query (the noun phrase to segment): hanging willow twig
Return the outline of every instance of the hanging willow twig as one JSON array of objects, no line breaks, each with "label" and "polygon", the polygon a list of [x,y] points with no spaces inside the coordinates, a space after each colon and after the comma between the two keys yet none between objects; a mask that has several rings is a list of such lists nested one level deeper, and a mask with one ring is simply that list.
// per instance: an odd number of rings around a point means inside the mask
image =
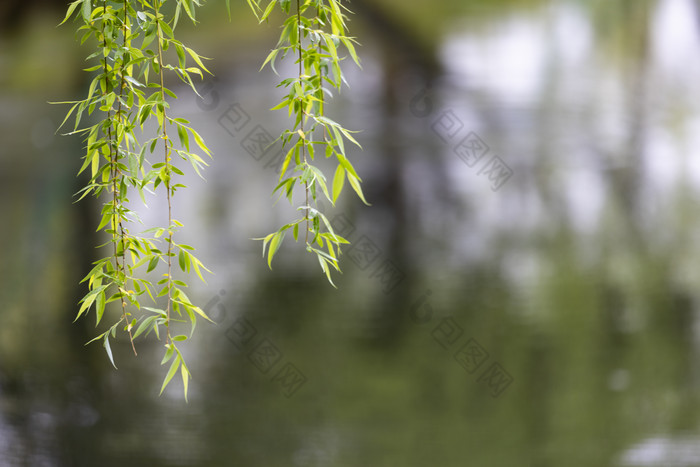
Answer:
[{"label": "hanging willow twig", "polygon": [[[298,68],[297,76],[282,80],[279,86],[288,89],[288,93],[273,110],[286,108],[295,121],[279,138],[288,151],[282,163],[279,184],[272,190],[292,202],[296,186],[302,187],[305,203],[297,209],[303,213],[300,218],[259,239],[263,241],[263,256],[267,254],[269,267],[284,239],[286,232],[291,229],[294,239],[298,242],[299,226],[303,224],[305,231],[304,239],[307,251],[316,254],[322,270],[332,285],[331,268],[340,271],[338,260],[342,245],[350,242],[334,232],[326,216],[318,210],[318,196],[323,196],[334,205],[342,191],[346,179],[363,202],[367,204],[360,185],[361,179],[346,155],[345,140],[360,146],[349,130],[325,115],[325,95],[332,95],[331,89],[340,90],[345,81],[341,67],[340,46],[344,47],[354,62],[359,66],[359,60],[354,46],[355,40],[347,35],[347,18],[344,12],[350,11],[337,0],[296,0],[296,11],[290,14],[291,0],[272,0],[262,9],[259,0],[247,0],[260,22],[267,20],[277,3],[287,16],[277,46],[270,52],[263,65],[269,64],[275,73],[275,61],[290,55],[295,57]],[[337,165],[330,191],[327,176],[313,163],[317,154],[336,159]]]},{"label": "hanging willow twig", "polygon": [[[87,59],[100,62],[85,71],[99,74],[92,79],[86,99],[73,103],[61,126],[73,116],[75,122],[72,134],[86,135],[86,154],[79,173],[90,171],[90,181],[79,193],[81,199],[89,195],[100,197],[104,191],[111,194],[109,201],[104,203],[98,228],[110,236],[112,248],[109,256],[98,260],[82,282],[87,282],[89,290],[82,300],[76,319],[94,309],[99,326],[110,302],[117,301],[121,304],[119,317],[107,329],[89,342],[101,340],[111,362],[116,367],[110,344],[120,330],[127,332],[135,354],[134,339],[152,332],[159,338],[161,329],[165,328],[165,354],[161,364],[171,361],[161,389],[161,393],[179,369],[186,398],[190,374],[177,344],[188,339],[194,332],[197,316],[209,319],[203,311],[192,303],[184,292],[185,282],[174,278],[174,257],[184,273],[193,270],[203,281],[202,270],[207,270],[193,254],[191,246],[174,243],[174,233],[181,224],[172,217],[172,198],[183,185],[173,180],[184,173],[172,162],[174,153],[190,164],[198,174],[206,164],[202,157],[190,149],[190,136],[204,154],[212,155],[201,137],[183,118],[173,118],[168,111],[168,99],[177,97],[165,84],[165,71],[172,72],[193,89],[192,73],[201,77],[207,70],[198,54],[175,38],[174,29],[182,11],[194,22],[194,3],[190,0],[173,0],[176,4],[171,18],[163,15],[165,0],[124,0],[120,2],[101,0],[77,0],[70,4],[62,24],[79,12],[83,43],[92,38],[96,49]],[[145,203],[144,191],[155,191],[162,183],[167,199],[167,227],[148,228],[142,236],[130,234],[128,226],[138,220],[138,216],[128,206],[129,189],[135,190]],[[190,336],[173,333],[174,313],[181,317],[183,310],[189,319],[191,328]],[[144,134],[144,125],[153,119],[157,125],[156,136],[142,141],[135,132],[136,127]],[[155,284],[142,276],[155,270],[161,262],[167,266],[166,276]],[[151,164],[148,156],[154,152],[160,139],[164,149],[163,162]],[[79,127],[85,112],[100,119],[97,124],[84,128]],[[166,63],[163,52],[171,47],[176,50],[178,65]],[[179,146],[168,136],[168,128],[176,129]],[[158,297],[165,297],[165,307],[157,308]],[[148,298],[153,306],[145,306]],[[164,241],[164,250],[157,246]],[[188,57],[195,65],[188,65]],[[145,273],[137,274],[145,266]]]}]

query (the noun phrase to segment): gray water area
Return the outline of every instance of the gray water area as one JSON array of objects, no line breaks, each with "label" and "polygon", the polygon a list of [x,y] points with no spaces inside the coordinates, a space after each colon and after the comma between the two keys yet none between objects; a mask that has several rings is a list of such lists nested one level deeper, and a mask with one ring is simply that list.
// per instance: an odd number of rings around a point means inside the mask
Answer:
[{"label": "gray water area", "polygon": [[[180,87],[171,111],[192,121],[215,153],[202,180],[186,169],[185,189],[175,196],[175,217],[185,224],[178,241],[193,245],[214,274],[191,286],[190,297],[205,307],[217,324],[198,323],[197,337],[184,348],[193,374],[188,404],[175,384],[158,397],[163,372],[159,366],[162,342],[144,340],[135,360],[123,340],[113,344],[119,370],[113,370],[99,345],[82,346],[95,332],[91,318],[71,324],[94,241],[89,237],[98,205],[72,205],[80,141],[52,134],[63,116],[44,102],[59,98],[46,89],[32,95],[0,91],[0,219],[0,299],[0,465],[267,466],[700,466],[698,384],[700,250],[697,246],[700,113],[700,35],[697,7],[691,0],[638,2],[621,12],[574,1],[545,2],[529,9],[505,9],[491,17],[455,16],[445,24],[436,54],[443,70],[428,87],[410,72],[391,71],[377,35],[361,35],[363,70],[348,68],[349,87],[334,99],[333,117],[358,133],[363,148],[350,151],[372,206],[365,206],[348,190],[336,207],[325,206],[330,219],[354,244],[345,250],[334,290],[300,244],[287,241],[269,271],[255,240],[295,217],[295,208],[269,195],[276,182],[275,150],[262,151],[262,135],[277,135],[288,124],[283,113],[269,112],[282,91],[272,92],[278,78],[248,62],[219,66],[200,100]],[[147,208],[137,207],[146,227],[163,221],[164,200],[150,196]],[[17,64],[5,45],[0,63]]]}]

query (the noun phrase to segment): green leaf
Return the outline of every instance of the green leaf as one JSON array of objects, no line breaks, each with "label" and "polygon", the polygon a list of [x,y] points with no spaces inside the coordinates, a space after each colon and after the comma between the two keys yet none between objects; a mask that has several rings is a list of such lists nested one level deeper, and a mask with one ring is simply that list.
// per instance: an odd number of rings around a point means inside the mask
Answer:
[{"label": "green leaf", "polygon": [[126,75],[124,77],[125,80],[135,86],[140,87],[145,87],[145,85],[134,78],[130,76]]},{"label": "green leaf", "polygon": [[354,45],[352,44],[353,40],[349,38],[341,38],[341,40],[350,54],[353,60],[357,65],[358,67],[362,68],[359,58],[355,49]]},{"label": "green leaf", "polygon": [[206,282],[202,275],[200,268],[205,270],[206,271],[211,273],[211,271],[205,267],[203,265],[200,260],[199,260],[193,256],[190,256],[191,261],[192,265],[194,268],[196,273],[200,279],[204,282]]},{"label": "green leaf", "polygon": [[187,51],[199,67],[207,72],[211,74],[211,73],[206,67],[203,63],[199,55],[193,50],[185,46],[186,51]]},{"label": "green leaf", "polygon": [[333,181],[333,202],[334,204],[341,193],[344,185],[345,179],[345,170],[342,165],[339,164],[336,170]]},{"label": "green leaf", "polygon": [[162,30],[168,37],[173,38],[174,36],[172,29],[170,27],[165,21],[159,20],[158,23]]},{"label": "green leaf", "polygon": [[183,364],[180,369],[181,369],[181,376],[183,381],[184,395],[186,401],[187,403],[188,391],[188,381],[190,377],[190,374],[183,361]]},{"label": "green leaf", "polygon": [[[281,50],[277,48],[275,49],[274,49],[270,52],[260,68],[261,71],[269,61],[270,64],[272,69],[275,74],[278,74],[275,68],[275,59],[278,54]],[[279,104],[283,107],[285,105]],[[282,107],[277,106],[280,108]]]},{"label": "green leaf", "polygon": [[[320,255],[317,256],[317,257],[322,269],[322,270],[326,275],[327,279],[331,285],[335,288],[337,288],[335,284],[333,283],[330,272],[330,268],[327,267],[326,261],[324,257]],[[313,250],[319,254],[319,250]]]},{"label": "green leaf", "polygon": [[200,148],[208,155],[212,158],[212,155],[209,149],[200,135],[194,130],[190,128],[190,131],[195,139],[195,141]]},{"label": "green leaf", "polygon": [[261,11],[261,9],[258,4],[259,4],[259,0],[247,0],[247,2],[252,11],[258,20],[260,19],[257,11]]},{"label": "green leaf", "polygon": [[178,355],[173,361],[161,387],[160,393],[161,395],[165,388],[172,379],[177,370],[180,365],[181,361],[181,357]]},{"label": "green leaf", "polygon": [[150,261],[146,272],[149,272],[156,268],[157,265],[159,261],[159,257],[158,256],[154,256]]},{"label": "green leaf", "polygon": [[254,240],[261,240],[263,241],[262,252],[262,258],[263,256],[264,258],[267,245],[274,235],[274,233],[272,233],[263,238],[254,238]]},{"label": "green leaf", "polygon": [[175,348],[172,344],[168,344],[169,345],[166,345],[167,349],[161,362],[161,365],[165,364],[165,363],[171,359],[175,352]]},{"label": "green leaf", "polygon": [[354,168],[347,158],[343,155],[342,154],[338,154],[338,160],[341,165],[345,168],[348,173],[348,174],[352,174],[353,176],[359,180],[361,180],[359,176],[356,172]]},{"label": "green leaf", "polygon": [[76,317],[76,321],[86,310],[88,310],[95,301],[99,293],[106,289],[108,285],[102,285],[97,288],[92,290],[81,300],[82,304]]},{"label": "green leaf", "polygon": [[149,261],[149,256],[143,256],[139,261],[135,263],[132,267],[134,270],[137,269],[148,261]]},{"label": "green leaf", "polygon": [[138,176],[139,161],[136,155],[132,153],[129,153],[128,157],[129,169],[130,175],[135,178]]},{"label": "green leaf", "polygon": [[72,15],[77,6],[84,0],[76,0],[70,4],[67,10],[67,12],[63,20],[59,25],[61,25],[67,21]]},{"label": "green leaf", "polygon": [[163,318],[165,318],[167,317],[167,313],[163,310],[144,306],[143,309],[150,311],[159,315]]},{"label": "green leaf", "polygon": [[[356,145],[360,148],[362,148],[362,147],[354,138],[351,134],[352,132],[341,127],[337,127],[347,139]],[[357,131],[354,132],[357,133]]]},{"label": "green leaf", "polygon": [[332,140],[333,143],[337,145],[340,150],[340,155],[341,153],[344,157],[345,155],[345,150],[344,143],[341,132],[340,131],[337,126],[332,126],[331,128],[333,133],[335,137]]},{"label": "green leaf", "polygon": [[355,176],[349,173],[348,174],[348,179],[352,187],[357,194],[363,202],[365,204],[369,206],[371,206],[371,204],[367,202],[362,191],[359,181]]},{"label": "green leaf", "polygon": [[271,0],[266,9],[260,18],[261,22],[265,20],[269,16],[273,9],[275,4],[276,4],[277,0]]},{"label": "green leaf", "polygon": [[[321,171],[317,168],[309,165],[310,170],[314,173],[314,182],[318,182],[324,194],[328,200],[331,200],[331,197],[328,191],[327,186],[325,181],[325,177]],[[314,200],[316,199],[314,194]]]},{"label": "green leaf", "polygon": [[184,250],[180,250],[180,252],[178,256],[179,264],[180,267],[183,272],[186,272],[187,267],[187,263],[186,259],[185,252]]},{"label": "green leaf", "polygon": [[192,9],[190,4],[190,0],[182,0],[178,2],[178,5],[182,5],[184,8],[189,18],[194,22],[195,20],[194,13]]},{"label": "green leaf", "polygon": [[104,338],[104,336],[108,334],[109,332],[109,330],[100,334],[92,339],[83,345],[88,345],[91,343]]},{"label": "green leaf", "polygon": [[184,49],[182,45],[176,42],[177,43],[174,43],[176,50],[178,58],[179,66],[183,69],[186,65],[186,58]]},{"label": "green leaf", "polygon": [[283,241],[285,235],[285,231],[279,232],[274,234],[272,239],[270,243],[270,247],[268,253],[268,265],[271,270],[271,263],[274,256],[279,249]]},{"label": "green leaf", "polygon": [[114,360],[109,341],[109,334],[105,332],[104,337],[103,345],[108,356],[111,362],[115,369],[117,369]]},{"label": "green leaf", "polygon": [[[65,123],[72,114],[76,108],[77,107],[78,107],[80,103],[75,103],[67,113],[62,122],[59,126],[58,129],[60,129]],[[53,104],[72,103],[70,102],[50,102]]]},{"label": "green leaf", "polygon": [[90,22],[92,10],[92,1],[90,0],[83,0],[82,11],[82,15],[85,22],[88,23]]},{"label": "green leaf", "polygon": [[192,310],[201,316],[205,319],[213,323],[215,323],[210,317],[206,315],[206,314],[200,307],[194,306],[187,306],[189,307],[187,308]]},{"label": "green leaf", "polygon": [[[104,213],[100,223],[95,231],[99,231],[109,223],[112,221],[113,217],[111,211],[108,210],[106,211],[103,210]],[[105,205],[106,207],[112,205]]]},{"label": "green leaf", "polygon": [[283,163],[280,170],[280,176],[279,180],[282,180],[287,170],[289,164],[298,146],[296,145],[290,149],[285,156]]},{"label": "green leaf", "polygon": [[147,329],[151,326],[154,320],[158,318],[158,316],[153,315],[155,316],[150,316],[143,320],[133,335],[133,339],[135,339]]},{"label": "green leaf", "polygon": [[97,294],[96,303],[96,324],[99,324],[102,318],[105,308],[106,297],[105,296],[104,289]]}]

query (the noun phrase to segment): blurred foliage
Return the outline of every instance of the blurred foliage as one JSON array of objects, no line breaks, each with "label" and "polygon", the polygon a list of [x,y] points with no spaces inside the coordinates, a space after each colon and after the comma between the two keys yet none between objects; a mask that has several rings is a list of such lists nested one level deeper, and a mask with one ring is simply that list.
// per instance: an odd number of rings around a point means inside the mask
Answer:
[{"label": "blurred foliage", "polygon": [[[98,454],[105,466],[236,465],[411,466],[620,465],[620,455],[633,444],[658,434],[696,438],[699,418],[697,319],[698,250],[696,243],[698,195],[687,160],[678,182],[663,192],[645,179],[652,134],[677,139],[685,133],[668,131],[666,115],[633,103],[661,95],[660,84],[651,89],[629,85],[648,78],[649,64],[650,23],[660,2],[644,1],[450,1],[432,2],[379,0],[373,5],[390,7],[400,23],[423,40],[440,44],[450,29],[472,25],[493,31],[513,17],[526,20],[553,4],[573,5],[593,34],[591,77],[578,100],[602,100],[588,109],[569,108],[568,92],[556,93],[567,77],[544,69],[546,84],[532,104],[474,99],[469,108],[499,144],[510,148],[519,170],[507,190],[464,200],[464,205],[433,204],[431,186],[408,199],[410,220],[421,207],[432,214],[422,229],[401,225],[404,235],[413,239],[407,263],[430,266],[407,270],[407,278],[392,294],[384,295],[376,278],[347,258],[340,291],[324,290],[311,275],[278,267],[273,275],[256,273],[260,255],[234,250],[221,261],[241,264],[248,279],[226,283],[216,328],[206,330],[205,343],[193,353],[206,353],[187,407],[172,398],[143,399],[160,384],[147,369],[152,362],[125,362],[133,379],[114,378],[103,367],[100,352],[86,352],[68,332],[87,335],[86,329],[66,323],[79,295],[70,286],[86,266],[77,253],[84,236],[75,207],[58,204],[74,191],[74,164],[68,155],[81,149],[66,142],[30,146],[28,134],[62,85],[81,82],[58,73],[54,88],[49,77],[28,77],[25,84],[15,66],[0,67],[5,91],[1,107],[14,109],[2,122],[4,147],[0,157],[0,209],[9,228],[0,229],[3,245],[0,294],[5,298],[0,333],[0,426],[4,438],[14,440],[14,459],[33,459],[42,450],[59,465],[93,465]],[[235,6],[231,24],[213,0],[200,13],[220,17],[207,34],[190,33],[204,56],[219,47],[230,50],[231,67],[256,62],[257,52],[242,57],[247,47],[269,48],[278,32],[272,22],[259,28],[247,21],[246,5]],[[243,316],[258,330],[252,348],[267,339],[309,379],[290,399],[273,380],[277,367],[264,374],[228,336]],[[431,180],[432,172],[411,158],[417,150],[423,155],[441,154],[445,147],[404,110],[393,115],[396,126],[384,125],[381,103],[360,116],[379,114],[376,140],[394,142],[406,134],[383,133],[389,127],[411,133],[410,145],[397,146],[402,177]],[[578,231],[566,199],[566,174],[578,170],[567,156],[579,149],[601,179],[602,209],[588,230]],[[490,354],[487,364],[498,361],[514,380],[505,392],[495,399],[477,371],[469,374],[454,358],[455,351],[471,336]],[[50,22],[35,21],[19,40],[0,46],[2,61],[13,66],[23,60],[13,54],[20,41],[37,41],[30,49],[50,48],[47,60],[80,66],[80,56],[66,58],[65,50],[74,50],[73,38],[39,34]],[[435,340],[435,329],[447,317],[464,329],[460,340],[447,350]],[[433,317],[423,325],[413,322],[409,311],[428,290]],[[480,259],[466,259],[460,255],[476,235],[489,236]],[[535,191],[542,214],[533,230],[519,229],[518,221],[530,215],[533,195]],[[387,344],[376,329],[389,314],[399,336]],[[358,235],[366,233],[387,252],[391,246],[384,228],[365,232],[358,221]],[[217,233],[203,232],[216,248],[227,240],[231,213]],[[622,104],[597,93],[609,73]],[[7,94],[37,78],[21,95],[34,100],[33,106],[16,104]],[[621,134],[620,143],[598,139],[597,124]],[[365,135],[374,168],[386,154]],[[480,212],[503,220],[502,230],[475,220]],[[397,219],[384,210],[376,223],[372,217],[364,225],[392,225]],[[674,124],[692,133],[692,107]],[[459,104],[464,90],[447,89],[445,99]],[[611,125],[605,118],[610,106],[622,116]],[[366,48],[376,44],[364,32],[356,34]],[[384,85],[381,81],[370,97],[381,102]],[[54,164],[38,175],[35,164],[49,160]],[[594,198],[594,186],[584,185],[584,198]],[[32,277],[40,277],[46,288],[32,288]],[[690,140],[677,146],[692,156]],[[236,82],[238,93],[255,88]],[[689,107],[696,96],[681,96]],[[54,332],[64,322],[66,335]],[[535,150],[521,143],[535,140]]]}]

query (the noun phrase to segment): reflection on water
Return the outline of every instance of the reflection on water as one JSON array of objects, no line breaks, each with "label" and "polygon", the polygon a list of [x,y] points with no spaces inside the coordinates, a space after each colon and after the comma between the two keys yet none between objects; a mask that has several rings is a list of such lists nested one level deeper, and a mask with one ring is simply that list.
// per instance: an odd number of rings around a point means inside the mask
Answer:
[{"label": "reflection on water", "polygon": [[691,466],[700,464],[700,439],[688,437],[672,439],[665,437],[655,437],[643,441],[635,445],[625,453],[622,459],[622,464],[632,466],[663,466],[667,467],[678,466]]},{"label": "reflection on water", "polygon": [[[189,174],[174,215],[186,225],[178,241],[198,245],[201,257],[216,274],[190,293],[209,309],[218,325],[200,325],[201,335],[187,350],[194,376],[187,405],[173,386],[159,399],[158,342],[143,343],[137,360],[129,356],[128,345],[115,349],[120,371],[111,369],[99,346],[81,346],[95,332],[89,320],[70,325],[79,292],[74,286],[93,256],[94,205],[65,205],[76,186],[78,141],[51,136],[61,111],[45,110],[44,101],[57,99],[45,90],[26,104],[0,93],[0,134],[6,143],[0,156],[2,241],[0,356],[0,462],[4,465],[110,465],[360,466],[487,465],[491,466],[698,465],[698,400],[696,284],[700,278],[695,243],[698,164],[693,158],[698,142],[698,10],[691,0],[621,2],[603,7],[594,2],[531,2],[518,9],[505,1],[448,18],[437,53],[443,73],[424,72],[358,18],[364,39],[365,72],[350,72],[351,88],[340,95],[334,117],[362,131],[363,151],[353,152],[373,206],[368,209],[349,196],[328,216],[354,243],[345,253],[337,290],[329,288],[308,255],[288,243],[268,271],[254,238],[293,216],[294,209],[279,203],[270,209],[274,154],[258,153],[244,142],[255,130],[276,134],[285,126],[284,116],[266,111],[275,104],[274,75],[256,73],[254,63],[218,70],[202,102],[185,93],[172,109],[198,126],[216,154],[204,182]],[[146,223],[160,222],[163,200],[152,199],[140,212]],[[3,49],[3,62],[14,59]]]}]

